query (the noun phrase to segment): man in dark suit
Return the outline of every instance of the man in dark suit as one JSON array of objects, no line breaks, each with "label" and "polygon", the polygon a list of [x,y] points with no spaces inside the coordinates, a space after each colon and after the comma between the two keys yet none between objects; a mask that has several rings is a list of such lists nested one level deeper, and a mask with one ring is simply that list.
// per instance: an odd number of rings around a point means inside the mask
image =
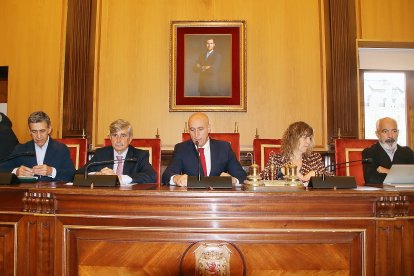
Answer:
[{"label": "man in dark suit", "polygon": [[[210,128],[209,120],[206,114],[202,113],[195,113],[189,117],[188,123],[191,140],[180,143],[175,146],[172,161],[163,174],[162,179],[162,183],[167,184],[181,186],[187,186],[187,180],[188,176],[197,176],[199,171],[199,159],[196,144],[203,149],[205,157],[205,168],[201,170],[203,175],[214,176],[232,176],[233,185],[242,184],[246,177],[246,173],[238,161],[228,142],[211,139],[209,138]],[[208,171],[204,174],[204,170]]]},{"label": "man in dark suit", "polygon": [[70,152],[66,145],[53,140],[50,136],[52,130],[49,116],[41,111],[31,113],[28,119],[28,124],[30,133],[32,140],[24,144],[16,146],[11,155],[16,155],[17,157],[1,164],[0,165],[0,170],[14,173],[19,177],[37,177],[41,181],[63,181],[67,182],[72,181],[75,170],[74,165],[70,157]]},{"label": "man in dark suit", "polygon": [[130,145],[133,135],[133,130],[131,124],[127,121],[119,119],[110,124],[109,129],[109,136],[112,145],[98,149],[96,151],[93,157],[85,166],[78,170],[79,173],[84,173],[86,167],[89,163],[111,160],[120,160],[109,164],[90,166],[88,169],[88,173],[104,175],[119,175],[120,183],[124,184],[139,183],[156,183],[156,175],[154,170],[149,162],[149,155],[148,151],[137,149]]},{"label": "man in dark suit", "polygon": [[363,165],[364,177],[366,183],[377,184],[383,183],[384,180],[390,169],[393,164],[414,164],[414,151],[408,147],[403,147],[397,144],[398,134],[397,122],[394,119],[387,117],[377,120],[376,129],[376,134],[378,138],[378,142],[373,145],[369,148],[364,149],[362,153],[362,159],[372,158],[373,162]]},{"label": "man in dark suit", "polygon": [[12,123],[8,117],[5,114],[0,112],[0,160],[2,160],[7,157],[8,157],[15,147],[19,142],[15,134],[12,129]]},{"label": "man in dark suit", "polygon": [[200,54],[196,64],[194,70],[199,73],[199,96],[216,96],[220,95],[219,75],[221,60],[221,55],[214,50],[215,45],[214,40],[211,38],[206,40],[206,51]]}]

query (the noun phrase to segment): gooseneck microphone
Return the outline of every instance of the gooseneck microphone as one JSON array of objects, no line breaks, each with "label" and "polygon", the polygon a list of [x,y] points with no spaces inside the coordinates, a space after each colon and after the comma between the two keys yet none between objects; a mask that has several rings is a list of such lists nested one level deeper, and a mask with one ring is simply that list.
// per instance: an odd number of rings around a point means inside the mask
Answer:
[{"label": "gooseneck microphone", "polygon": [[[371,158],[364,158],[366,159],[353,160],[345,162],[329,164],[329,165],[324,168],[327,169],[329,168],[329,172],[333,171],[331,170],[333,167],[335,171],[337,167],[343,165],[347,165],[352,163],[361,162],[363,164],[369,164],[373,162],[373,159]],[[322,180],[325,181],[325,172],[322,176]]]},{"label": "gooseneck microphone", "polygon": [[[0,172],[0,185],[7,185],[12,184],[19,183],[19,181],[17,181],[17,176],[14,174],[10,172]],[[0,160],[0,163],[3,163],[9,160],[10,160],[23,156],[35,156],[35,152],[23,152],[15,154],[14,154]]]},{"label": "gooseneck microphone", "polygon": [[109,164],[119,163],[123,161],[124,162],[136,162],[137,160],[137,158],[124,158],[126,159],[118,160],[119,159],[110,160],[100,161],[92,162],[86,165],[84,175],[84,179],[86,180],[88,175],[88,171],[90,167],[95,166]]},{"label": "gooseneck microphone", "polygon": [[10,155],[7,157],[0,160],[0,163],[6,162],[6,161],[14,159],[18,157],[25,156],[34,156],[36,155],[35,152],[20,152],[22,153],[13,154],[15,155]]},{"label": "gooseneck microphone", "polygon": [[199,148],[199,142],[197,141],[195,141],[196,150],[197,150],[198,166],[198,180],[200,183],[201,179],[201,166],[202,168],[200,155]]}]

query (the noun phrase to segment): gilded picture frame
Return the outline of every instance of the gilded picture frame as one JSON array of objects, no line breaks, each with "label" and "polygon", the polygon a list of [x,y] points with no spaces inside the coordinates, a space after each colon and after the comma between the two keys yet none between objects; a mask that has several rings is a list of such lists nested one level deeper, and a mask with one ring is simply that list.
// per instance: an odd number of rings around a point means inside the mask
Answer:
[{"label": "gilded picture frame", "polygon": [[171,21],[170,69],[170,83],[169,108],[170,112],[179,111],[232,111],[247,112],[246,83],[246,21]]}]

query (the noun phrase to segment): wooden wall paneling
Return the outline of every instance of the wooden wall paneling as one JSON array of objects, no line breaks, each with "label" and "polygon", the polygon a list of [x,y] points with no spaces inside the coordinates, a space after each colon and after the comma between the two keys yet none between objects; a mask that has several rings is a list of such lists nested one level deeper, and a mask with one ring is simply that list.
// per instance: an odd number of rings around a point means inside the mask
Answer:
[{"label": "wooden wall paneling", "polygon": [[19,274],[24,275],[53,275],[54,267],[54,246],[55,242],[54,238],[55,234],[54,225],[54,217],[26,216],[19,221],[18,232],[19,247],[18,252],[18,258],[17,262],[20,264],[17,269]]},{"label": "wooden wall paneling", "polygon": [[407,145],[411,147],[412,148],[414,148],[414,132],[413,134],[414,126],[414,71],[410,71],[406,73],[406,93],[407,97],[406,101],[407,113]]},{"label": "wooden wall paneling", "polygon": [[15,259],[14,257],[16,253],[17,249],[17,244],[14,242],[15,238],[15,233],[16,223],[10,222],[6,222],[2,221],[0,224],[0,275],[16,275]]},{"label": "wooden wall paneling", "polygon": [[381,1],[373,0],[359,0],[360,24],[360,38],[363,39],[379,41],[414,41],[414,22],[414,18],[412,15],[414,8],[414,2],[407,0]]},{"label": "wooden wall paneling", "polygon": [[355,5],[354,1],[340,0],[331,0],[329,3],[331,50],[331,77],[332,85],[327,93],[328,107],[328,118],[331,118],[328,127],[328,133],[332,133],[333,137],[337,137],[339,130],[342,137],[357,138],[359,129],[358,124],[359,119],[358,112],[358,96],[357,77],[356,54],[356,40]]},{"label": "wooden wall paneling", "polygon": [[80,137],[83,135],[90,137],[92,133],[93,105],[94,72],[96,10],[97,0],[69,0],[68,3],[66,40],[64,93],[63,98],[63,110],[62,137]]},{"label": "wooden wall paneling", "polygon": [[[412,275],[414,250],[413,190],[389,190],[361,191],[348,190],[334,191],[303,190],[293,191],[244,191],[237,189],[230,191],[187,191],[181,188],[145,184],[128,187],[97,189],[71,187],[58,183],[41,183],[30,187],[25,184],[10,186],[0,186],[0,199],[21,195],[21,199],[9,205],[0,200],[0,220],[2,225],[12,225],[17,222],[17,242],[18,246],[17,275],[70,275],[95,272],[103,274],[129,274],[147,271],[159,275],[177,275],[181,259],[188,248],[197,242],[225,243],[233,245],[244,259],[247,275],[270,273],[313,274],[317,273],[356,275]],[[185,265],[194,267],[194,261]]]}]

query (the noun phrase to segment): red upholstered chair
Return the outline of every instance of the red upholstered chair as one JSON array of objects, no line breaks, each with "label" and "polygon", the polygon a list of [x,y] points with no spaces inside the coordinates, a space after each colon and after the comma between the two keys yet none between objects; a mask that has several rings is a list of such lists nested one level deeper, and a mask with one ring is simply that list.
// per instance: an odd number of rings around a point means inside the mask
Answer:
[{"label": "red upholstered chair", "polygon": [[87,139],[83,138],[63,138],[59,139],[53,139],[66,145],[69,149],[72,161],[73,161],[75,168],[76,169],[77,169],[85,165],[87,161]]},{"label": "red upholstered chair", "polygon": [[[374,139],[335,139],[335,163],[337,164],[362,159],[362,153],[363,149],[368,148],[378,141]],[[342,165],[338,165],[336,168],[336,176],[354,176],[356,180],[357,185],[361,186],[365,184],[363,173],[363,167],[362,162],[355,162],[350,164]]]},{"label": "red upholstered chair", "polygon": [[[230,143],[233,150],[235,154],[237,159],[240,160],[240,134],[238,133],[210,133],[209,136],[213,139],[226,141]],[[185,132],[183,133],[182,134],[182,141],[190,140],[190,134]]]},{"label": "red upholstered chair", "polygon": [[[156,183],[160,183],[161,160],[161,139],[159,138],[147,138],[149,139],[141,138],[133,138],[130,144],[136,148],[148,151],[149,153],[149,161],[153,168],[156,173]],[[105,147],[106,146],[111,145],[110,139],[106,138],[104,142]]]},{"label": "red upholstered chair", "polygon": [[255,138],[253,141],[253,150],[254,162],[259,166],[260,170],[263,170],[267,163],[269,159],[270,154],[273,153],[279,153],[280,151],[281,143],[281,139],[265,139]]}]

